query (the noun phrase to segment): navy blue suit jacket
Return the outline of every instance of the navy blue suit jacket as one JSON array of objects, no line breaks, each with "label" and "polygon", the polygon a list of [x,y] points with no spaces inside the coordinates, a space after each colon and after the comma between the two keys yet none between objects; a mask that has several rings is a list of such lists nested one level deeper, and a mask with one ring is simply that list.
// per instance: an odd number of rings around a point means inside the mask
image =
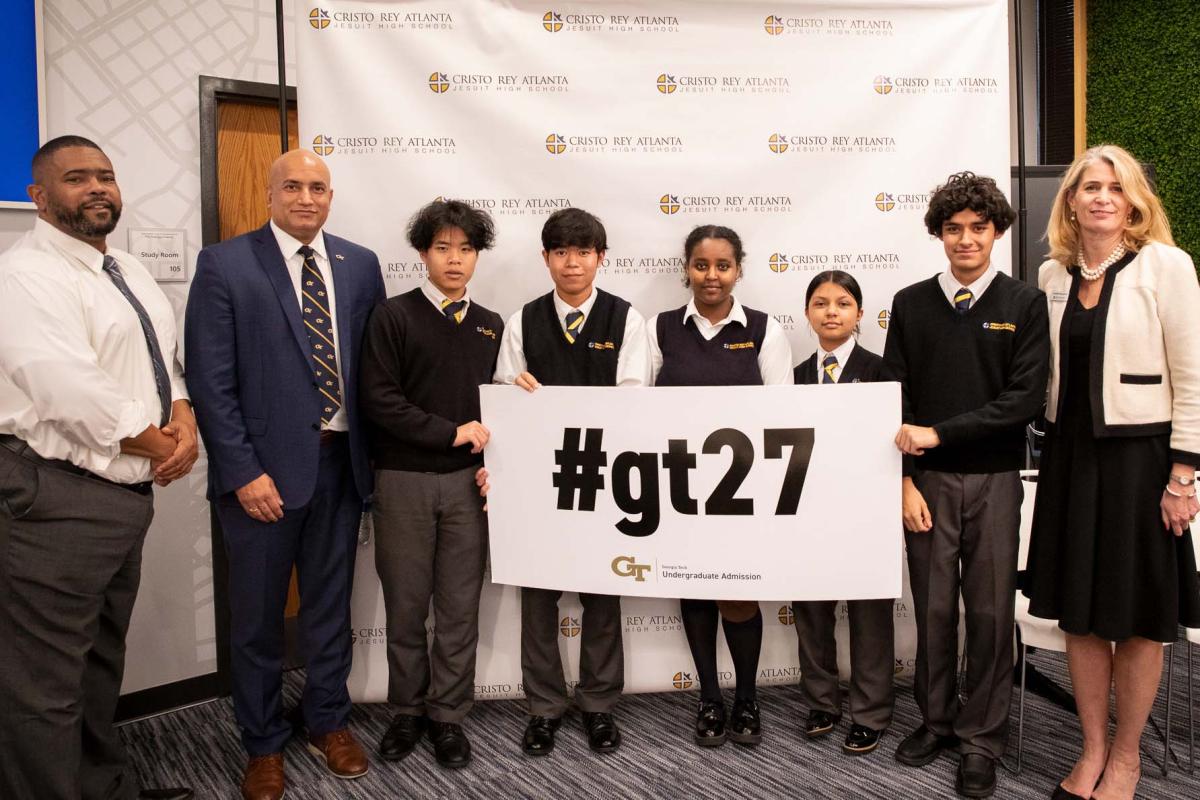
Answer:
[{"label": "navy blue suit jacket", "polygon": [[[209,496],[210,500],[238,489],[264,473],[272,477],[286,509],[304,506],[312,496],[318,471],[321,400],[311,365],[311,352],[294,286],[270,225],[201,250],[187,303],[185,327],[186,380],[209,459]],[[350,450],[356,488],[361,498],[369,498],[373,487],[363,420],[356,405],[360,348],[369,312],[386,297],[379,261],[374,252],[333,235],[323,234],[333,276],[343,401],[348,416]]]}]

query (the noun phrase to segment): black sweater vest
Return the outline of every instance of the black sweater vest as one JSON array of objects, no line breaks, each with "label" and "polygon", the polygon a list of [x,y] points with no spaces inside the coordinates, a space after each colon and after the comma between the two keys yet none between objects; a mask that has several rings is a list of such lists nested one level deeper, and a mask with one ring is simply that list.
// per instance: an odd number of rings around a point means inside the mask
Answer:
[{"label": "black sweater vest", "polygon": [[763,385],[758,357],[761,352],[768,319],[765,313],[743,307],[747,320],[746,327],[735,321],[726,324],[718,334],[708,341],[702,336],[691,318],[684,322],[687,306],[657,315],[656,330],[663,363],[655,382],[655,386]]},{"label": "black sweater vest", "polygon": [[445,317],[419,288],[392,298],[376,308],[369,324],[360,371],[360,400],[372,424],[371,452],[377,468],[410,471],[448,473],[481,463],[483,455],[470,453],[470,445],[451,447],[458,426],[480,418],[479,385],[492,383],[503,326],[501,317],[472,300],[460,324]]},{"label": "black sweater vest", "polygon": [[630,303],[596,288],[596,299],[572,345],[566,338],[555,307],[553,292],[540,297],[524,305],[521,316],[523,348],[528,370],[542,385],[616,386],[617,365]]}]

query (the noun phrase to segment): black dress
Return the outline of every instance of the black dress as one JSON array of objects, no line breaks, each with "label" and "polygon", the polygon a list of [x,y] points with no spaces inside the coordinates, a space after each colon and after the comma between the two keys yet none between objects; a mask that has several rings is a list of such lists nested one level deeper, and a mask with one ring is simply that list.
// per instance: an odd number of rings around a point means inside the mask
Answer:
[{"label": "black dress", "polygon": [[1058,421],[1047,432],[1039,478],[1024,591],[1030,599],[1030,614],[1056,620],[1064,631],[1078,635],[1092,634],[1112,642],[1138,637],[1164,642],[1176,641],[1178,624],[1200,628],[1200,587],[1190,531],[1179,537],[1163,527],[1159,503],[1170,471],[1169,435],[1095,438],[1088,394],[1090,347],[1096,311],[1072,302],[1065,331],[1068,339],[1060,345],[1068,351],[1064,399]]}]

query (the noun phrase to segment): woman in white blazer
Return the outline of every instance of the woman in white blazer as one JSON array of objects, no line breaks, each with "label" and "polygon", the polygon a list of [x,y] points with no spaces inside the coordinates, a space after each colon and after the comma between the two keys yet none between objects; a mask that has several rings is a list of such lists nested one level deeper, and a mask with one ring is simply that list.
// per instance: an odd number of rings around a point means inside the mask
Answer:
[{"label": "woman in white blazer", "polygon": [[[1052,209],[1048,232],[1051,259],[1041,266],[1039,284],[1048,297],[1052,348],[1046,415],[1048,429],[1039,482],[1024,590],[1034,615],[1057,620],[1067,636],[1068,659],[1083,737],[1082,754],[1069,775],[1053,791],[1058,800],[1096,796],[1132,798],[1140,775],[1138,746],[1159,685],[1164,643],[1176,640],[1177,625],[1200,626],[1200,586],[1188,525],[1199,510],[1193,479],[1200,460],[1200,289],[1191,257],[1174,246],[1165,212],[1138,162],[1119,146],[1101,145],[1079,155],[1064,177]],[[1119,717],[1114,738],[1107,739],[1109,698],[1114,683]]]}]

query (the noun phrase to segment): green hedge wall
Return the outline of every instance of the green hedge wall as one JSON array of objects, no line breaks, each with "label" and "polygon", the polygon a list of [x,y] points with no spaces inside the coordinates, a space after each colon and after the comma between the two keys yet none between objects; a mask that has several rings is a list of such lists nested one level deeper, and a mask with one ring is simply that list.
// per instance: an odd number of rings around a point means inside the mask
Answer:
[{"label": "green hedge wall", "polygon": [[1141,160],[1155,165],[1159,192],[1167,210],[1176,242],[1200,265],[1200,5],[1194,0],[1089,0],[1087,7],[1087,136],[1089,144],[1112,143],[1125,147]]}]

